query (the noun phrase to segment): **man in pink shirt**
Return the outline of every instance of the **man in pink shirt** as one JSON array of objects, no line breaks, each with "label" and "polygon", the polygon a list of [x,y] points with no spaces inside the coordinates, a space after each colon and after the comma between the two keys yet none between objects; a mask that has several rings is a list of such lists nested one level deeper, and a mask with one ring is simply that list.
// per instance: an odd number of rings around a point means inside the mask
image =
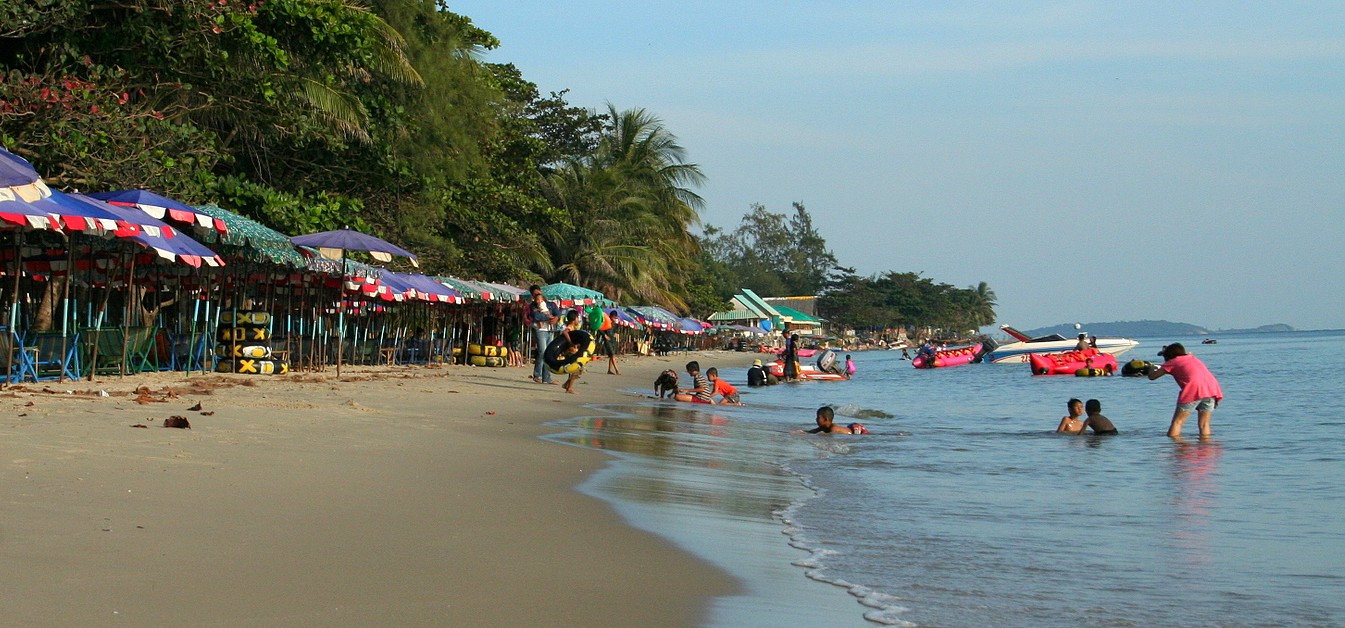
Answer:
[{"label": "man in pink shirt", "polygon": [[1167,436],[1175,438],[1180,437],[1183,424],[1193,409],[1198,413],[1198,427],[1201,438],[1211,436],[1210,421],[1213,409],[1217,408],[1223,396],[1218,381],[1203,363],[1193,355],[1187,354],[1180,342],[1163,347],[1159,355],[1165,358],[1164,363],[1153,368],[1148,376],[1151,381],[1170,373],[1181,388],[1172,421]]}]

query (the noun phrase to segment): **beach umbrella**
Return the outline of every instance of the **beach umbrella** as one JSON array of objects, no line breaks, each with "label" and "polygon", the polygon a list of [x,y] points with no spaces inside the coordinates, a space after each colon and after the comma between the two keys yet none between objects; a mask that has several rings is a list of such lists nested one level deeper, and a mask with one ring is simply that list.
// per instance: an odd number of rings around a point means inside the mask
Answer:
[{"label": "beach umbrella", "polygon": [[562,306],[569,307],[576,305],[587,305],[598,304],[606,306],[615,304],[607,299],[603,293],[567,283],[554,283],[542,287],[543,296],[548,300],[559,301]]},{"label": "beach umbrella", "polygon": [[256,221],[214,205],[196,206],[197,211],[202,212],[223,221],[228,231],[211,236],[211,241],[233,248],[238,255],[252,261],[279,264],[298,269],[309,268],[309,259],[297,250],[290,237]]},{"label": "beach umbrella", "polygon": [[223,221],[182,202],[145,190],[124,190],[120,191],[92,193],[90,196],[117,206],[137,208],[152,217],[161,220],[167,219],[221,233],[227,232],[227,227]]},{"label": "beach umbrella", "polygon": [[639,329],[643,324],[628,312],[622,308],[614,308],[609,310],[605,310],[608,315],[612,320],[613,324],[633,329]]},{"label": "beach umbrella", "polygon": [[[386,262],[391,260],[393,255],[405,256],[415,265],[419,265],[415,255],[380,238],[349,229],[341,229],[292,237],[290,241],[297,245],[317,248],[325,257],[339,259],[342,264],[342,281],[345,282],[346,250],[367,251],[377,260]],[[337,344],[337,375],[339,379],[342,361],[342,347],[344,332],[344,316],[345,308],[340,308],[338,315]]]},{"label": "beach umbrella", "polygon": [[700,321],[693,318],[685,317],[679,319],[676,331],[685,334],[702,334],[705,330],[705,325]]},{"label": "beach umbrella", "polygon": [[60,225],[56,217],[36,206],[19,198],[12,190],[5,188],[0,188],[0,219],[17,227],[26,227],[34,229],[48,229],[55,230],[59,229]]},{"label": "beach umbrella", "polygon": [[625,308],[638,320],[646,326],[656,330],[673,330],[680,326],[680,317],[662,308],[655,306],[629,306]]},{"label": "beach umbrella", "polygon": [[527,300],[529,292],[525,289],[506,284],[487,282],[476,282],[486,286],[492,288],[497,295],[513,295],[512,299],[505,297],[500,298],[501,301],[508,301],[519,302]]},{"label": "beach umbrella", "polygon": [[0,146],[0,189],[7,189],[21,200],[32,201],[50,196],[50,191],[30,163]]},{"label": "beach umbrella", "polygon": [[[346,251],[362,251],[370,253],[374,259],[384,262],[391,261],[393,255],[409,258],[414,266],[418,266],[417,256],[395,245],[374,236],[348,229],[336,230],[291,237],[290,240],[297,245],[317,248],[326,256],[332,259],[344,259]],[[339,251],[339,258],[333,255]]]},{"label": "beach umbrella", "polygon": [[493,293],[486,291],[483,287],[471,282],[452,277],[444,276],[435,276],[430,278],[459,293],[464,299],[484,300],[492,299]]}]

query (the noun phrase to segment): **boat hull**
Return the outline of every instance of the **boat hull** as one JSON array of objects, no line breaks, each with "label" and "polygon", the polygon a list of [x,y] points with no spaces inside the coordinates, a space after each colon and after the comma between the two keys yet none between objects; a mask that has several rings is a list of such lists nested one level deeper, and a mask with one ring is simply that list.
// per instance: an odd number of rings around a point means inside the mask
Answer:
[{"label": "boat hull", "polygon": [[[1074,350],[1077,345],[1077,340],[1065,340],[1061,341],[1033,342],[1018,342],[1002,344],[986,355],[986,362],[998,364],[1017,364],[1029,362],[1029,355],[1036,353],[1056,353]],[[1097,338],[1097,349],[1100,353],[1116,356],[1123,354],[1137,346],[1139,342],[1126,338]]]},{"label": "boat hull", "polygon": [[[826,381],[841,381],[847,378],[843,375],[831,372],[822,371],[811,365],[804,365],[800,364],[799,379]],[[767,369],[770,374],[780,379],[784,380],[784,366],[783,361],[778,360],[767,365]]]}]

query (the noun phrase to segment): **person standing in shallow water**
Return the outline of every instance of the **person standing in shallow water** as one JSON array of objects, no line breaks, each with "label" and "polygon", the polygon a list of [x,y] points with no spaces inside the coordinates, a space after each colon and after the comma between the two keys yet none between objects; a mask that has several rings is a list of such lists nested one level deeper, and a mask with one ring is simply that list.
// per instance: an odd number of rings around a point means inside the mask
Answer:
[{"label": "person standing in shallow water", "polygon": [[797,379],[799,375],[799,371],[797,357],[797,342],[798,338],[797,334],[792,334],[787,338],[785,349],[783,356],[783,372],[785,381],[793,381]]},{"label": "person standing in shallow water", "polygon": [[1164,362],[1151,368],[1148,376],[1151,381],[1170,374],[1181,388],[1178,395],[1177,404],[1167,436],[1179,439],[1185,421],[1193,409],[1198,415],[1198,429],[1201,437],[1211,436],[1211,425],[1212,411],[1218,407],[1223,395],[1219,383],[1203,362],[1188,353],[1179,342],[1164,347],[1158,354],[1164,358]]}]

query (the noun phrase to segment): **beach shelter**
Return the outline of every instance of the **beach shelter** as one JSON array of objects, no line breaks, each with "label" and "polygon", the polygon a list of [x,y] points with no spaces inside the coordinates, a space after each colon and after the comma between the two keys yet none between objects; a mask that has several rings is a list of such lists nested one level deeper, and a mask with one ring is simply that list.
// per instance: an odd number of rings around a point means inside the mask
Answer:
[{"label": "beach shelter", "polygon": [[[341,260],[342,266],[342,281],[345,282],[346,250],[366,251],[377,260],[385,262],[391,261],[393,255],[405,257],[418,266],[417,256],[393,244],[374,236],[348,229],[330,231],[291,237],[293,244],[317,248],[325,258]],[[337,376],[339,379],[342,363],[342,347],[344,332],[344,308],[339,308],[337,336]]]},{"label": "beach shelter", "polygon": [[224,222],[187,204],[168,198],[146,190],[123,190],[119,191],[93,193],[88,196],[119,206],[136,208],[159,220],[172,220],[185,224],[220,233],[227,232],[227,227]]},{"label": "beach shelter", "polygon": [[655,306],[627,306],[627,311],[643,324],[652,329],[663,331],[672,331],[679,328],[681,318],[662,308]]},{"label": "beach shelter", "polygon": [[557,301],[564,307],[571,307],[579,305],[589,305],[598,304],[604,306],[615,304],[607,299],[603,293],[567,283],[554,283],[542,287],[543,296],[548,300]]},{"label": "beach shelter", "polygon": [[624,309],[619,307],[605,310],[615,325],[634,329],[638,329],[642,327],[642,323]]},{"label": "beach shelter", "polygon": [[676,330],[680,333],[693,335],[702,333],[706,330],[706,325],[700,321],[696,319],[688,317],[684,317],[679,319]]},{"label": "beach shelter", "polygon": [[279,232],[261,223],[214,205],[195,206],[196,211],[209,215],[225,224],[226,231],[216,233],[207,239],[230,248],[241,257],[254,262],[278,264],[297,269],[308,268],[308,258],[298,251],[288,235]]},{"label": "beach shelter", "polygon": [[26,201],[32,201],[49,196],[50,191],[30,163],[0,146],[0,189],[7,190],[13,193],[14,197]]}]

